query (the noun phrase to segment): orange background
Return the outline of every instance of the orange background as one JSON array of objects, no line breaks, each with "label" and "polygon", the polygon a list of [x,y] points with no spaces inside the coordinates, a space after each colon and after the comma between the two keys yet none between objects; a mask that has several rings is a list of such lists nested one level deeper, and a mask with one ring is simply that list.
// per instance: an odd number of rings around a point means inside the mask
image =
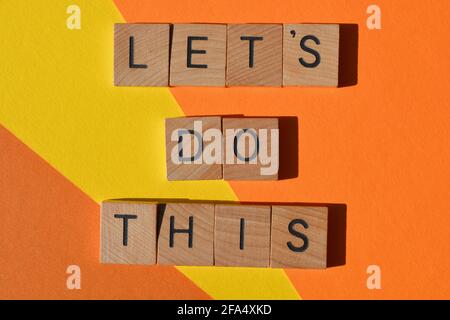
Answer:
[{"label": "orange background", "polygon": [[[287,272],[304,298],[390,298],[449,297],[450,230],[449,223],[450,178],[449,151],[449,82],[446,70],[450,70],[448,41],[450,29],[444,15],[450,8],[448,1],[375,1],[382,8],[382,30],[369,31],[365,25],[367,1],[249,1],[227,0],[223,1],[115,1],[128,22],[158,21],[183,22],[279,22],[358,23],[359,29],[358,85],[338,89],[308,88],[249,88],[211,89],[171,88],[177,100],[187,114],[228,114],[297,116],[299,125],[299,178],[277,182],[230,182],[240,200],[257,201],[295,201],[331,203],[347,204],[347,255],[345,268],[330,269],[326,272],[292,270]],[[382,271],[382,291],[369,291],[365,285],[367,265],[378,264]]]},{"label": "orange background", "polygon": [[[367,1],[250,0],[182,1],[114,1],[127,22],[282,22],[358,23],[358,77],[356,85],[340,88],[170,88],[186,115],[209,114],[238,114],[264,116],[298,116],[298,178],[273,182],[230,182],[233,189],[241,201],[339,203],[347,205],[346,265],[322,271],[287,270],[288,276],[303,298],[450,298],[449,211],[450,188],[449,141],[449,45],[450,31],[447,13],[450,8],[449,1],[375,1],[382,9],[382,30],[368,30],[365,24]],[[207,294],[173,268],[159,268],[158,273],[151,273],[143,267],[134,267],[127,277],[120,276],[120,267],[106,268],[97,264],[98,249],[72,240],[98,237],[98,206],[6,130],[0,128],[0,208],[3,218],[0,228],[0,298],[13,298],[138,298],[144,293],[146,298],[208,298]],[[97,283],[79,292],[65,290],[64,271],[74,256],[85,271],[87,283]],[[366,267],[373,264],[380,265],[382,274],[382,290],[368,290],[366,286]],[[65,234],[52,232],[65,229]]]}]

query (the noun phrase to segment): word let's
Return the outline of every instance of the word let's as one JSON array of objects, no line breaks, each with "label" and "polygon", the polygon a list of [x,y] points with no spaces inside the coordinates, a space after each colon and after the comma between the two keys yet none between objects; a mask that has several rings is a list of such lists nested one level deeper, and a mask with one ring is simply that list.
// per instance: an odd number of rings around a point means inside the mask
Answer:
[{"label": "word let's", "polygon": [[340,26],[337,24],[165,24],[116,24],[114,36],[114,82],[116,86],[272,86],[338,86],[339,42]]}]

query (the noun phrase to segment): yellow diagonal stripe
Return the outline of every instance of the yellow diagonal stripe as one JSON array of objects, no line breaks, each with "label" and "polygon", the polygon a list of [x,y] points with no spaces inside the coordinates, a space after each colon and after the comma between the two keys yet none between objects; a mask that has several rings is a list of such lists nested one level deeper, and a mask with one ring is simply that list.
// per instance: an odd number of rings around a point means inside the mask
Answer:
[{"label": "yellow diagonal stripe", "polygon": [[281,269],[257,268],[204,267],[176,267],[181,271],[202,289],[207,292],[215,299],[236,299],[240,300],[245,299],[298,299],[300,298],[284,271]]},{"label": "yellow diagonal stripe", "polygon": [[[164,132],[164,119],[168,117],[181,116],[182,112],[167,88],[130,88],[113,86],[113,23],[124,21],[111,1],[20,1],[0,1],[0,88],[0,123],[8,129],[83,191],[97,201],[109,198],[180,198],[237,200],[229,185],[224,181],[186,182],[168,182],[165,177]],[[282,270],[198,268],[181,268],[179,269],[214,298],[297,298],[296,292]],[[69,30],[66,26],[66,7],[75,3],[81,8],[81,30]]]}]

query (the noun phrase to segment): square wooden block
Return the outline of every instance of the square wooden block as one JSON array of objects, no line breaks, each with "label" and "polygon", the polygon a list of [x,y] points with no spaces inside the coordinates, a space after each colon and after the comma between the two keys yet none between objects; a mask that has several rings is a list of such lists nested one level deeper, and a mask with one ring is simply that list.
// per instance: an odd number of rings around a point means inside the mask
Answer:
[{"label": "square wooden block", "polygon": [[207,180],[222,179],[222,155],[211,152],[212,156],[205,160],[203,152],[209,150],[213,151],[215,146],[219,146],[223,143],[221,137],[211,138],[207,141],[202,137],[201,133],[209,129],[214,129],[217,134],[221,135],[221,117],[184,117],[182,118],[168,118],[165,122],[166,148],[166,158],[167,176],[168,180]]},{"label": "square wooden block", "polygon": [[114,84],[117,86],[168,86],[169,70],[169,56],[170,34],[170,28],[169,24],[115,24],[114,43]]},{"label": "square wooden block", "polygon": [[282,24],[228,24],[228,31],[227,56],[227,86],[282,86]]},{"label": "square wooden block", "polygon": [[222,121],[223,134],[225,138],[225,159],[223,167],[223,176],[225,180],[277,180],[279,168],[279,130],[277,118],[223,118]]},{"label": "square wooden block", "polygon": [[100,259],[101,263],[122,264],[143,264],[147,265],[156,264],[156,203],[110,201],[106,201],[101,204],[101,248]]},{"label": "square wooden block", "polygon": [[338,87],[339,61],[339,24],[285,24],[284,29],[283,52],[283,86],[325,86]]},{"label": "square wooden block", "polygon": [[268,267],[270,260],[270,220],[271,210],[270,206],[242,205],[215,205],[215,212],[214,254],[215,258],[215,265],[220,266],[237,266],[260,267]]},{"label": "square wooden block", "polygon": [[173,36],[171,53],[170,76],[170,86],[225,86],[226,41],[227,37],[226,25],[214,24],[175,24],[173,30]]},{"label": "square wooden block", "polygon": [[271,267],[290,268],[326,268],[327,264],[327,237],[328,207],[286,206],[272,206],[271,246]]},{"label": "square wooden block", "polygon": [[214,204],[198,204],[176,203],[170,203],[165,205],[165,209],[163,215],[158,240],[158,264],[167,265],[213,266],[214,259],[213,248],[214,220]]}]

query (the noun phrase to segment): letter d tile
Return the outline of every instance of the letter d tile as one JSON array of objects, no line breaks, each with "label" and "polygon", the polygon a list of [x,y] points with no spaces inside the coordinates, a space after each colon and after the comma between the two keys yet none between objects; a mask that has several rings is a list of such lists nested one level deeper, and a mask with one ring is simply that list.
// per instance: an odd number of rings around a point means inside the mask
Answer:
[{"label": "letter d tile", "polygon": [[[167,176],[168,180],[216,180],[222,178],[222,164],[221,117],[184,117],[182,118],[169,118],[165,120],[166,160]],[[211,153],[216,157],[210,157]]]}]

